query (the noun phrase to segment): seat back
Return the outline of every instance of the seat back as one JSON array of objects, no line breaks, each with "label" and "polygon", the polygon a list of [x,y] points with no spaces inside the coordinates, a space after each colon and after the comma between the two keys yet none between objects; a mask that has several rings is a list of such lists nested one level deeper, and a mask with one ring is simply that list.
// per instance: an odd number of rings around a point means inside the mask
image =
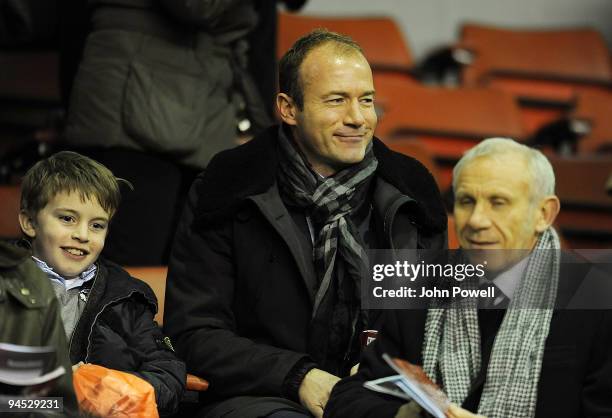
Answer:
[{"label": "seat back", "polygon": [[376,94],[376,102],[383,102],[383,111],[378,124],[377,134],[386,137],[401,133],[427,133],[432,135],[479,139],[494,136],[502,136],[521,139],[523,135],[519,109],[513,96],[505,92],[484,88],[466,88],[454,89],[412,85],[376,75],[374,79]]},{"label": "seat back", "polygon": [[349,36],[361,46],[367,59],[374,70],[384,70],[407,71],[413,67],[413,59],[401,31],[392,18],[388,17],[331,17],[309,16],[298,14],[279,13],[279,18],[277,52],[280,58],[293,44],[300,37],[317,28],[323,28]]},{"label": "seat back", "polygon": [[462,74],[463,85],[468,86],[484,85],[509,92],[520,99],[523,128],[527,135],[533,134],[546,125],[563,116],[574,104],[576,96],[584,91],[597,90],[608,90],[612,84],[612,70],[608,48],[600,33],[592,29],[580,28],[557,30],[513,30],[466,23],[462,28],[460,46],[473,52],[473,62],[465,67]]},{"label": "seat back", "polygon": [[610,112],[612,108],[612,91],[592,92],[582,92],[578,98],[576,107],[571,113],[571,119],[587,122],[590,126],[590,130],[585,136],[580,138],[578,145],[578,149],[579,153],[591,153],[604,152],[608,153],[612,152],[612,117],[610,117]]},{"label": "seat back", "polygon": [[469,85],[479,84],[486,77],[498,74],[516,75],[528,78],[539,78],[580,82],[607,83],[612,82],[612,71],[609,52],[604,39],[598,31],[586,28],[580,28],[557,30],[513,30],[476,24],[464,24],[461,31],[461,45],[475,52],[474,62],[465,69],[464,80]]},{"label": "seat back", "polygon": [[571,248],[610,248],[612,244],[612,196],[606,193],[606,184],[612,172],[612,156],[579,156],[571,158],[551,157],[550,160],[555,172],[556,180],[556,192],[561,202],[561,210],[557,218],[556,224],[566,239]]},{"label": "seat back", "polygon": [[18,218],[20,207],[20,187],[13,185],[2,185],[0,188],[0,238],[9,239],[15,239],[20,237],[22,233],[19,225]]},{"label": "seat back", "polygon": [[158,311],[155,316],[155,320],[160,326],[163,325],[164,305],[165,297],[166,281],[168,269],[167,266],[154,266],[140,267],[128,266],[130,267],[125,267],[126,271],[132,276],[146,282],[152,289],[157,299],[158,305]]}]

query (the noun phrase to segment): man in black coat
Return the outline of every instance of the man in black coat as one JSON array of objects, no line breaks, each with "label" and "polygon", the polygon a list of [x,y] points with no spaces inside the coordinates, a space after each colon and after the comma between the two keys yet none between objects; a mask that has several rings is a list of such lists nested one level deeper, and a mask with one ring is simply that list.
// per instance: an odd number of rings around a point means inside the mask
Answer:
[{"label": "man in black coat", "polygon": [[487,264],[485,287],[495,286],[495,297],[443,309],[394,311],[388,315],[378,339],[365,351],[359,372],[336,386],[326,409],[326,417],[408,417],[409,403],[383,396],[363,387],[363,382],[395,374],[382,359],[383,353],[421,365],[430,378],[440,385],[452,401],[471,411],[493,418],[518,417],[610,417],[612,413],[612,315],[609,291],[601,292],[610,280],[588,264],[569,254],[560,254],[558,237],[551,226],[559,210],[559,202],[554,193],[555,178],[551,165],[542,153],[508,139],[493,138],[482,142],[466,154],[455,167],[453,185],[455,196],[454,213],[458,238],[462,248],[472,261]]},{"label": "man in black coat", "polygon": [[362,330],[378,327],[375,315],[361,308],[361,272],[368,267],[366,250],[377,248],[444,248],[446,244],[446,215],[438,190],[430,173],[418,161],[391,151],[373,136],[377,121],[371,70],[359,46],[349,38],[320,29],[300,39],[280,62],[280,92],[276,103],[283,125],[269,129],[247,144],[218,154],[194,183],[175,241],[170,262],[166,298],[165,329],[173,338],[178,353],[187,363],[188,371],[209,379],[211,387],[200,399],[204,405],[200,416],[250,417],[255,416],[321,416],[333,385],[359,361],[359,336]]}]

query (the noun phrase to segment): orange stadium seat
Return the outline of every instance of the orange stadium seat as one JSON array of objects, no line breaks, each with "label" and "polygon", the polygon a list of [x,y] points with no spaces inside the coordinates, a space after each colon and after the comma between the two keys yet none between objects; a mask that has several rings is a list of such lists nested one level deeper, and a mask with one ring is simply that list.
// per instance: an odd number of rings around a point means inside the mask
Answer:
[{"label": "orange stadium seat", "polygon": [[612,244],[612,196],[606,193],[606,184],[612,172],[612,156],[597,156],[579,156],[570,158],[550,157],[556,176],[556,192],[561,202],[561,210],[556,223],[571,248],[610,248]]},{"label": "orange stadium seat", "polygon": [[[147,283],[153,290],[158,301],[158,311],[154,319],[161,326],[163,322],[164,305],[167,271],[167,266],[150,266],[136,267],[131,266],[124,267],[129,274]],[[188,374],[187,377],[186,389],[190,391],[200,392],[208,390],[209,382],[206,380],[194,375]]]},{"label": "orange stadium seat", "polygon": [[376,103],[379,108],[379,122],[376,133],[392,148],[395,141],[405,141],[411,139],[417,139],[429,150],[439,167],[439,185],[442,191],[449,187],[452,167],[465,151],[475,145],[484,138],[497,136],[510,137],[519,140],[524,139],[519,108],[513,96],[506,92],[485,88],[447,88],[411,85],[382,75],[375,74]]},{"label": "orange stadium seat", "polygon": [[279,20],[277,49],[278,57],[282,56],[298,38],[316,28],[324,28],[351,36],[363,49],[365,55],[374,71],[381,71],[392,72],[403,76],[408,75],[414,65],[413,57],[401,31],[392,18],[386,17],[333,17],[311,16],[297,14],[279,13]]},{"label": "orange stadium seat", "polygon": [[125,267],[126,271],[132,276],[137,278],[147,283],[151,287],[154,292],[158,302],[158,311],[155,317],[156,322],[161,325],[163,324],[164,305],[167,273],[167,266],[146,266],[140,267],[128,266],[130,267]]},{"label": "orange stadium seat", "polygon": [[608,91],[596,92],[584,92],[579,95],[576,107],[570,114],[571,119],[587,123],[589,127],[588,131],[585,135],[581,137],[578,143],[578,152],[583,153],[612,152],[612,119],[611,115],[612,107],[612,92]]},{"label": "orange stadium seat", "polygon": [[[608,85],[612,79],[609,51],[603,38],[600,33],[592,29],[538,30],[511,30],[475,24],[464,24],[461,31],[461,46],[475,53],[474,61],[464,69],[463,80],[466,84],[477,85],[495,77],[505,75],[534,79],[554,80],[582,84],[599,84]],[[558,90],[556,99],[570,99],[564,92]],[[527,89],[524,94],[530,95]]]},{"label": "orange stadium seat", "polygon": [[4,185],[0,187],[0,238],[7,239],[18,239],[21,235],[21,231],[18,220],[18,216],[20,208],[20,187],[12,185]]},{"label": "orange stadium seat", "polygon": [[460,43],[457,48],[471,51],[472,61],[464,67],[462,74],[463,85],[468,86],[484,85],[509,91],[521,100],[523,124],[525,130],[529,135],[542,126],[560,117],[571,108],[577,95],[584,91],[599,91],[608,89],[612,84],[612,70],[609,51],[601,34],[595,30],[583,28],[558,30],[513,30],[474,24],[466,24],[462,27]]}]

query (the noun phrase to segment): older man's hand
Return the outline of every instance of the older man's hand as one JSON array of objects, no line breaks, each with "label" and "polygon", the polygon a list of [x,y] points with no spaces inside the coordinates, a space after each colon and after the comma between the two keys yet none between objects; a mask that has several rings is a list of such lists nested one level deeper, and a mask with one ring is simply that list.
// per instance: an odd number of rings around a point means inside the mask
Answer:
[{"label": "older man's hand", "polygon": [[299,396],[301,404],[311,412],[317,418],[322,417],[324,409],[334,385],[341,379],[336,376],[319,369],[313,368],[305,376],[299,388]]},{"label": "older man's hand", "polygon": [[481,415],[474,414],[462,408],[455,404],[450,404],[449,409],[448,407],[447,414],[448,418],[487,418]]}]

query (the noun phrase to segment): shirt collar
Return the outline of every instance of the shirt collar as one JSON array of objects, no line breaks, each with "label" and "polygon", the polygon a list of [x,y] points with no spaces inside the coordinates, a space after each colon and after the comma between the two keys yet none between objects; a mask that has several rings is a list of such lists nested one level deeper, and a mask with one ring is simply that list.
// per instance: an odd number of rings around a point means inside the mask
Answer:
[{"label": "shirt collar", "polygon": [[504,293],[504,295],[511,300],[523,276],[529,260],[529,257],[525,257],[509,269],[501,273],[491,281]]},{"label": "shirt collar", "polygon": [[48,278],[53,281],[57,282],[61,284],[65,287],[65,290],[68,290],[82,286],[85,283],[94,278],[97,268],[95,263],[91,265],[81,273],[76,278],[67,280],[63,277],[54,271],[52,267],[48,266],[47,263],[41,260],[34,256],[32,258],[41,270],[46,273]]}]

